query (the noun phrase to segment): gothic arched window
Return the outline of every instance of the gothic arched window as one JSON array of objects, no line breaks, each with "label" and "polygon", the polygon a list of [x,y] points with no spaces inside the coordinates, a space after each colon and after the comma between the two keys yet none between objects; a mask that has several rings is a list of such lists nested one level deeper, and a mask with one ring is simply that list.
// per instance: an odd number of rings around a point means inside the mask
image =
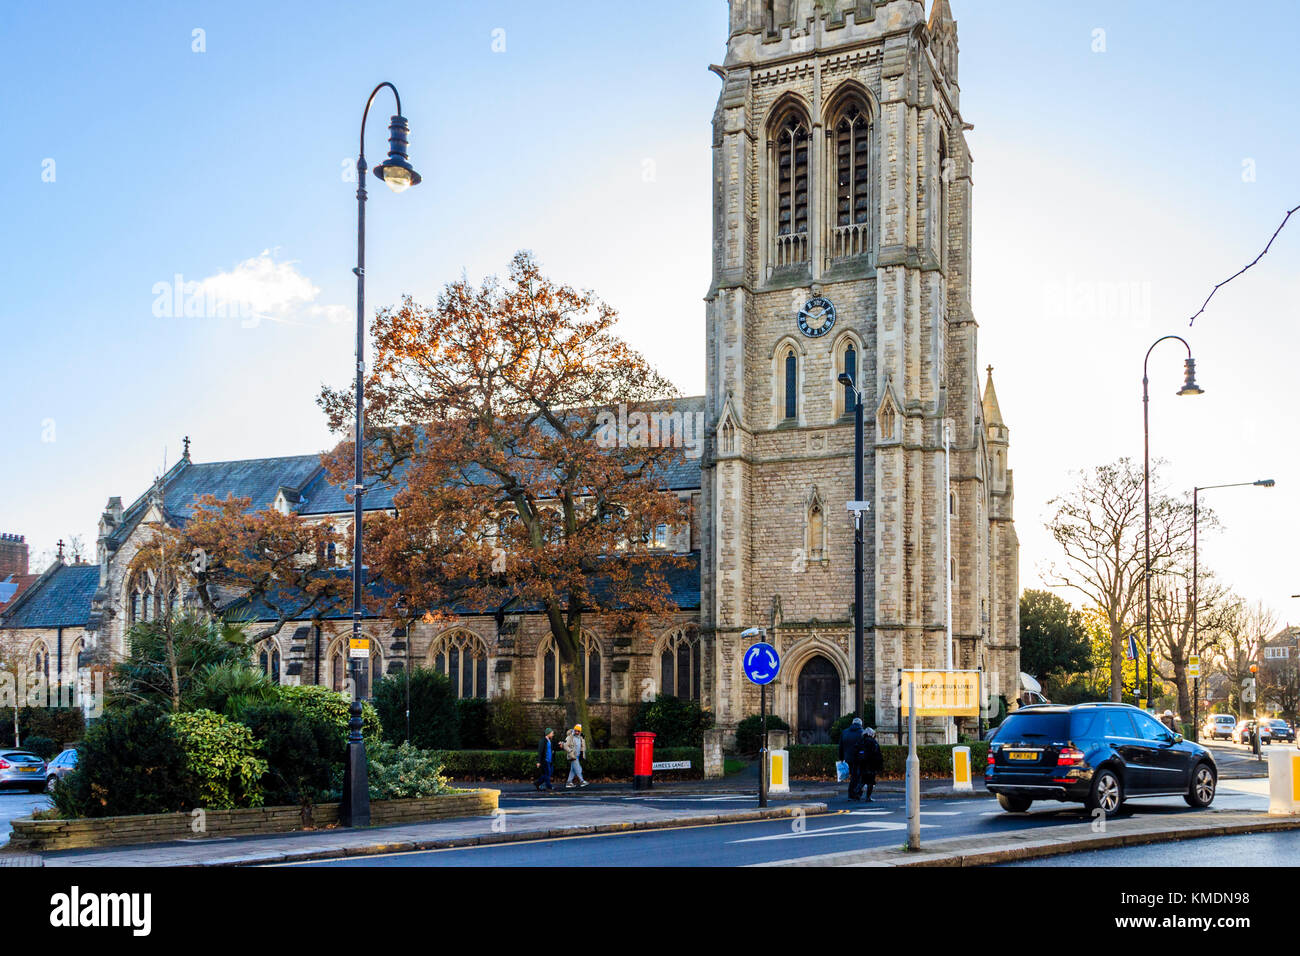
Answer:
[{"label": "gothic arched window", "polygon": [[455,695],[460,698],[487,698],[488,658],[486,646],[479,636],[468,631],[458,630],[440,636],[430,648],[429,658],[435,670],[449,678]]},{"label": "gothic arched window", "polygon": [[832,258],[843,258],[862,255],[870,251],[869,232],[871,216],[871,124],[869,114],[856,102],[850,102],[834,125],[836,218],[832,244]]},{"label": "gothic arched window", "polygon": [[701,658],[699,637],[680,628],[675,630],[667,637],[660,655],[660,694],[699,701],[701,686]]},{"label": "gothic arched window", "polygon": [[279,684],[281,676],[281,654],[277,643],[273,640],[267,640],[258,647],[257,654],[257,664],[259,671],[274,683]]},{"label": "gothic arched window", "polygon": [[[854,384],[858,384],[857,361],[857,351],[851,340],[843,350],[841,363],[842,371],[850,377]],[[848,384],[843,384],[843,406],[845,415],[855,412],[855,389]]]},{"label": "gothic arched window", "polygon": [[809,207],[810,186],[808,126],[798,114],[792,113],[782,121],[775,132],[773,145],[774,153],[773,189],[774,207],[774,232],[776,240],[776,253],[774,265],[780,266],[806,261],[808,257]]},{"label": "gothic arched window", "polygon": [[788,349],[784,363],[784,387],[785,391],[784,408],[784,418],[793,420],[797,415],[797,397],[798,385],[797,360],[793,349]]},{"label": "gothic arched window", "polygon": [[[543,640],[540,650],[542,667],[541,682],[541,699],[550,700],[564,698],[565,692],[563,666],[553,637],[549,636]],[[583,670],[588,700],[600,700],[602,693],[602,655],[598,642],[584,631],[579,638],[579,660]]]}]

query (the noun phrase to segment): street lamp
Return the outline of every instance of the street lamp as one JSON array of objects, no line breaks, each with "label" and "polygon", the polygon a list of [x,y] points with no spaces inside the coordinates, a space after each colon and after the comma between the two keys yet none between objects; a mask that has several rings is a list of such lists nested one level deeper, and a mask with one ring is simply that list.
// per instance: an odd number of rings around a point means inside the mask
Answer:
[{"label": "street lamp", "polygon": [[355,414],[352,632],[349,657],[352,697],[349,712],[349,731],[340,814],[342,825],[350,827],[368,826],[370,822],[367,761],[362,731],[362,705],[360,697],[360,661],[363,657],[368,669],[370,660],[369,647],[361,633],[363,576],[362,530],[363,514],[364,367],[365,205],[367,197],[365,182],[364,133],[369,111],[381,89],[388,86],[396,99],[397,113],[390,118],[389,157],[374,169],[374,174],[397,193],[419,183],[422,178],[412,167],[407,157],[409,124],[401,114],[400,95],[392,83],[384,82],[375,87],[367,100],[361,124],[357,165],[358,234],[356,275],[357,283]]},{"label": "street lamp", "polygon": [[[1194,487],[1193,556],[1192,583],[1192,619],[1193,655],[1199,656],[1198,625],[1198,549],[1199,491],[1248,486],[1271,488],[1275,486],[1274,479],[1262,479],[1251,482],[1246,482]],[[1193,708],[1192,739],[1195,743],[1199,738],[1199,675],[1193,678]]]},{"label": "street lamp", "polygon": [[1149,386],[1148,367],[1150,354],[1159,343],[1172,339],[1181,342],[1187,350],[1187,357],[1185,361],[1185,382],[1177,393],[1179,396],[1198,395],[1204,393],[1195,380],[1195,361],[1192,356],[1190,346],[1182,337],[1174,335],[1166,335],[1156,340],[1149,349],[1144,360],[1143,386],[1144,440],[1144,577],[1145,603],[1145,626],[1147,665],[1147,691],[1146,698],[1149,707],[1151,701],[1152,681],[1150,566],[1150,512],[1149,489]]},{"label": "street lamp", "polygon": [[854,513],[854,632],[855,714],[861,719],[864,715],[864,672],[863,668],[864,646],[863,612],[864,608],[864,550],[863,513],[869,508],[864,499],[864,414],[862,396],[851,373],[843,372],[838,375],[838,382],[850,390],[854,398],[855,428],[854,497],[848,508]]}]

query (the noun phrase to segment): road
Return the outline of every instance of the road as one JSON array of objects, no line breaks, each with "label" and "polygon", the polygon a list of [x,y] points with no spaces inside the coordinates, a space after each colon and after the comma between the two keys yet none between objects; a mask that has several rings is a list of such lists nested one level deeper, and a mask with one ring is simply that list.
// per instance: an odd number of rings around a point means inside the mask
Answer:
[{"label": "road", "polygon": [[10,830],[10,823],[13,819],[28,816],[34,811],[48,808],[52,804],[45,794],[31,794],[25,791],[4,789],[0,791],[0,845],[7,841]]},{"label": "road", "polygon": [[1294,867],[1300,856],[1300,831],[1287,831],[1207,838],[1171,843],[1115,848],[999,865],[1009,867],[1049,866],[1056,867],[1161,867],[1172,868],[1205,867],[1209,861],[1216,867]]},{"label": "road", "polygon": [[[900,796],[888,795],[871,804],[851,803],[845,799],[829,801],[829,813],[800,820],[765,821],[586,836],[445,850],[412,852],[312,862],[297,865],[413,867],[434,866],[735,866],[786,860],[819,854],[898,845],[905,841],[906,819]],[[1091,818],[1080,806],[1055,803],[1034,808],[1029,814],[1004,813],[991,796],[943,800],[930,798],[922,802],[922,841],[1039,828],[1091,827]],[[668,806],[706,809],[724,803],[731,806],[753,805],[752,796],[678,797],[587,796],[591,800],[645,800]],[[1267,808],[1267,796],[1233,788],[1226,780],[1214,802],[1217,808],[1258,810]],[[1130,813],[1178,815],[1197,813],[1178,798],[1148,798],[1129,801]],[[527,812],[537,798],[503,797],[501,804],[508,814]]]}]

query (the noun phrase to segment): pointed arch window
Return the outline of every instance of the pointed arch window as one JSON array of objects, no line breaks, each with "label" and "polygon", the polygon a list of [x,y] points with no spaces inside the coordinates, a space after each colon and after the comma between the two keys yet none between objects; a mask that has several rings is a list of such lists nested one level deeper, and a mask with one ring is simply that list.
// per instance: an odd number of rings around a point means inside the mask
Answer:
[{"label": "pointed arch window", "polygon": [[784,363],[784,419],[791,420],[797,418],[797,404],[798,382],[797,360],[793,348],[787,351]]},{"label": "pointed arch window", "polygon": [[264,641],[258,648],[257,655],[257,665],[260,672],[276,684],[281,683],[281,654],[277,643],[273,640]]},{"label": "pointed arch window", "polygon": [[434,670],[448,677],[456,696],[460,698],[487,698],[488,658],[486,646],[480,637],[468,631],[455,631],[438,638],[431,647],[429,657]]},{"label": "pointed arch window", "polygon": [[[855,384],[858,380],[857,359],[857,350],[851,340],[843,349],[841,365],[843,370]],[[843,384],[843,404],[844,414],[852,414],[855,410],[856,393],[853,387],[848,384]]]},{"label": "pointed arch window", "polygon": [[798,113],[791,113],[777,127],[773,144],[773,190],[774,234],[776,242],[775,266],[783,266],[808,261],[810,174],[809,154],[810,138],[807,124]]},{"label": "pointed arch window", "polygon": [[888,396],[882,404],[878,414],[879,441],[891,441],[895,439],[897,422],[897,413],[892,401]]},{"label": "pointed arch window", "polygon": [[[598,641],[584,631],[579,638],[579,666],[583,668],[583,675],[589,701],[602,700],[603,658]],[[559,699],[565,696],[563,665],[552,636],[547,636],[542,646],[542,665],[541,698],[548,700]]]},{"label": "pointed arch window", "polygon": [[701,656],[698,636],[680,628],[673,631],[667,638],[660,656],[660,694],[691,700],[700,700],[701,678]]},{"label": "pointed arch window", "polygon": [[846,258],[865,254],[870,250],[871,190],[871,150],[872,128],[870,116],[860,103],[853,101],[846,106],[835,123],[833,131],[835,174],[835,225],[832,238],[832,258]]},{"label": "pointed arch window", "polygon": [[808,517],[809,555],[811,560],[819,561],[825,558],[825,519],[823,507],[819,499],[815,499],[810,507]]}]

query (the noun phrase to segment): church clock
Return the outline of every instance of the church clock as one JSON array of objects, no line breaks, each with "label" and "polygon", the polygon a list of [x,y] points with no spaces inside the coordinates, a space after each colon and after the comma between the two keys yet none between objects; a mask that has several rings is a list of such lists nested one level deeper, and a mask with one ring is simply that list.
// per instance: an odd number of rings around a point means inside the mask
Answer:
[{"label": "church clock", "polygon": [[797,314],[797,323],[800,330],[807,337],[821,337],[831,330],[836,320],[836,309],[830,300],[821,296],[813,296]]}]

